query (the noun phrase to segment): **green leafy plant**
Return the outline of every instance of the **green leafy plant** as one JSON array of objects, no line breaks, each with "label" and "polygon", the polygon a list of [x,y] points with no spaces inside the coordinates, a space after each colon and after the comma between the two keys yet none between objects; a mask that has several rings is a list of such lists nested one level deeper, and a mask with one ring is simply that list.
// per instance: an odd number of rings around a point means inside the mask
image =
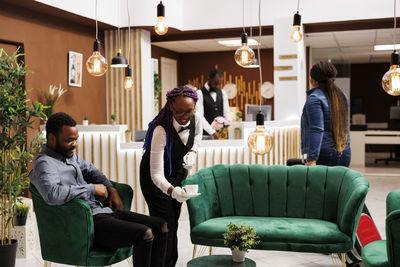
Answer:
[{"label": "green leafy plant", "polygon": [[159,74],[155,73],[154,74],[154,99],[159,99],[161,93],[162,83],[161,85],[161,80],[159,78]]},{"label": "green leafy plant", "polygon": [[39,133],[28,141],[27,128],[33,129],[33,123],[36,118],[44,120],[46,117],[43,104],[38,102],[33,102],[27,99],[27,91],[24,87],[25,81],[25,77],[29,72],[23,62],[19,59],[22,55],[17,51],[10,56],[2,49],[0,49],[0,146],[1,151],[0,164],[0,210],[2,219],[0,224],[1,226],[0,235],[1,245],[11,244],[12,222],[14,207],[20,194],[29,184],[28,173],[28,163],[32,162],[36,153],[40,149],[43,139]]},{"label": "green leafy plant", "polygon": [[236,116],[240,118],[244,115],[243,114],[241,111],[237,111],[239,112],[236,112]]},{"label": "green leafy plant", "polygon": [[125,130],[125,133],[128,133],[133,132],[129,129]]},{"label": "green leafy plant", "polygon": [[111,114],[110,118],[111,118],[112,121],[115,121],[117,119],[117,115],[115,114]]},{"label": "green leafy plant", "polygon": [[42,90],[44,98],[44,102],[45,108],[44,113],[46,114],[47,118],[52,114],[53,114],[53,110],[55,105],[57,101],[63,94],[67,92],[67,90],[62,88],[61,83],[60,84],[58,87],[54,85],[50,85],[49,88],[48,92]]},{"label": "green leafy plant", "polygon": [[248,252],[248,249],[252,248],[258,244],[259,244],[259,236],[257,236],[255,228],[248,226],[244,222],[240,227],[235,223],[229,223],[227,226],[227,232],[223,234],[224,240],[224,244],[232,250],[239,249],[237,250]]},{"label": "green leafy plant", "polygon": [[25,217],[27,216],[30,209],[30,205],[22,202],[23,203],[17,203],[15,206],[15,216],[20,217]]},{"label": "green leafy plant", "polygon": [[84,120],[88,120],[88,117],[85,115],[83,119]]}]

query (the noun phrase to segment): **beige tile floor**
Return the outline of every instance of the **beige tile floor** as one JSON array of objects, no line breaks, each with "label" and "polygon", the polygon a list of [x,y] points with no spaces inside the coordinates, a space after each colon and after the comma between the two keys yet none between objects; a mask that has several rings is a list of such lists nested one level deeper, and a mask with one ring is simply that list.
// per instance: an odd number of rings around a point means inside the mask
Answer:
[{"label": "beige tile floor", "polygon": [[[399,165],[392,164],[387,167],[383,164],[378,167],[354,168],[363,173],[370,183],[370,191],[367,197],[366,202],[369,209],[382,237],[385,238],[385,233],[384,228],[386,204],[385,203],[386,195],[391,191],[395,189],[400,189],[400,170]],[[258,267],[270,266],[291,267],[309,266],[311,267],[324,266],[326,267],[335,266],[331,257],[327,255],[308,253],[301,253],[274,251],[261,251],[251,250],[246,256],[252,259],[256,262]],[[180,220],[179,235],[179,257],[177,267],[184,267],[191,258],[193,246],[190,241],[189,234],[189,220],[186,206],[183,206],[182,214]],[[34,252],[32,257],[27,259],[17,259],[16,267],[35,267],[44,266],[39,250]],[[213,254],[229,254],[228,249],[220,248],[215,248]],[[125,267],[129,267],[128,263],[125,261],[112,266]],[[56,266],[65,266],[58,263]]]}]

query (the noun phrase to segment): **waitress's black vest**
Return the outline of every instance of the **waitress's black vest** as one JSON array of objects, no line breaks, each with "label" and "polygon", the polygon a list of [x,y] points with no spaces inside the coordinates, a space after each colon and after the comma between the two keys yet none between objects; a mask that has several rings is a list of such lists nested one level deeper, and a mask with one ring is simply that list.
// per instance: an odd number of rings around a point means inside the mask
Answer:
[{"label": "waitress's black vest", "polygon": [[203,94],[204,118],[209,122],[207,123],[211,124],[215,118],[219,116],[223,116],[223,98],[221,89],[216,89],[216,101],[212,98],[208,90],[204,87],[201,90]]},{"label": "waitress's black vest", "polygon": [[[181,186],[181,183],[187,176],[188,171],[182,167],[183,159],[186,153],[190,151],[194,143],[195,131],[195,119],[196,118],[192,117],[189,123],[193,126],[189,130],[189,135],[186,147],[182,142],[178,134],[174,128],[173,135],[173,142],[171,152],[171,161],[172,171],[170,175],[170,165],[168,160],[166,147],[164,153],[164,175],[168,181],[174,186]],[[142,158],[140,169],[141,179],[146,178],[147,182],[151,181],[150,168],[150,157],[151,145],[146,150]],[[161,126],[166,130],[166,124]]]}]

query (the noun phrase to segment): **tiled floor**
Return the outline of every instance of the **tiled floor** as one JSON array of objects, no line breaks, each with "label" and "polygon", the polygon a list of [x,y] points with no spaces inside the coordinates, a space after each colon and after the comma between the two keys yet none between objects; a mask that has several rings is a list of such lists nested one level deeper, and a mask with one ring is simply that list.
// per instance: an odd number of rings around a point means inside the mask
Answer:
[{"label": "tiled floor", "polygon": [[[357,170],[363,173],[370,183],[370,191],[368,194],[366,202],[369,209],[382,237],[385,238],[385,233],[384,229],[386,206],[385,202],[387,193],[395,189],[400,189],[400,168],[387,167],[382,164],[383,167],[368,167]],[[260,251],[252,250],[246,255],[255,261],[258,267],[271,266],[288,267],[297,266],[295,267],[306,266],[311,267],[324,266],[326,267],[335,266],[331,257],[327,255],[308,253],[280,252],[281,251]],[[189,234],[189,220],[186,206],[183,206],[182,215],[180,220],[179,235],[179,258],[177,267],[184,267],[191,258],[193,246],[190,241]],[[36,267],[43,266],[43,262],[40,255],[40,251],[35,251],[32,258],[26,259],[17,259],[16,267]],[[229,254],[228,249],[215,248],[213,254]],[[125,261],[113,266],[124,267],[129,267],[128,263]],[[65,265],[56,265],[60,267]]]}]

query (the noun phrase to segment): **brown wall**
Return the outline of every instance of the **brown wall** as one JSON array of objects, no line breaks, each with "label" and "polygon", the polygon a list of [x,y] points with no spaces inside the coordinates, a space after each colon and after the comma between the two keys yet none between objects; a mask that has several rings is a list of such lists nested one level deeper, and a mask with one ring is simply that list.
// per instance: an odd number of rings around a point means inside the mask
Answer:
[{"label": "brown wall", "polygon": [[[48,90],[50,84],[60,84],[69,91],[61,97],[55,107],[54,112],[61,111],[68,113],[81,124],[84,114],[88,116],[89,122],[98,124],[106,123],[106,89],[105,76],[101,77],[96,77],[90,76],[86,70],[85,63],[88,58],[92,53],[93,46],[93,42],[95,38],[95,27],[89,27],[66,20],[45,15],[38,12],[8,5],[3,5],[0,11],[0,19],[1,23],[0,32],[0,39],[15,42],[24,43],[25,62],[33,73],[28,75],[26,79],[26,89],[35,88],[29,93],[29,97],[33,100],[39,100],[43,98],[40,89]],[[83,54],[82,79],[82,87],[69,87],[67,78],[68,62],[68,51],[75,51]],[[100,32],[100,39],[103,40],[103,32]]]},{"label": "brown wall", "polygon": [[389,95],[383,90],[381,83],[382,76],[388,71],[390,66],[389,63],[371,63],[367,64],[351,64],[351,100],[361,98],[363,110],[366,115],[367,122],[389,122],[389,112],[390,106],[396,105],[397,98]]},{"label": "brown wall", "polygon": [[151,57],[154,58],[158,59],[158,67],[160,78],[160,80],[162,75],[161,70],[161,57],[164,57],[173,59],[177,60],[178,68],[178,86],[182,84],[179,83],[180,79],[180,59],[182,54],[177,53],[173,51],[169,50],[159,47],[152,45],[151,48]]},{"label": "brown wall", "polygon": [[[187,84],[189,80],[192,80],[197,77],[200,79],[201,75],[203,75],[205,81],[207,80],[209,71],[217,66],[221,71],[226,72],[227,78],[231,75],[233,77],[242,75],[243,79],[246,83],[255,81],[257,85],[259,82],[259,72],[258,68],[253,69],[240,67],[234,60],[234,51],[225,51],[221,52],[195,53],[189,53],[181,54],[180,58],[179,77],[179,84],[182,85]],[[263,78],[263,82],[268,81],[273,82],[273,49],[263,49],[261,52],[261,58]],[[263,98],[262,103],[264,105],[272,105],[272,120],[274,117],[273,110],[274,110],[273,106],[274,102],[273,99],[267,100]],[[248,104],[258,104],[258,99],[252,102],[248,102]]]}]

